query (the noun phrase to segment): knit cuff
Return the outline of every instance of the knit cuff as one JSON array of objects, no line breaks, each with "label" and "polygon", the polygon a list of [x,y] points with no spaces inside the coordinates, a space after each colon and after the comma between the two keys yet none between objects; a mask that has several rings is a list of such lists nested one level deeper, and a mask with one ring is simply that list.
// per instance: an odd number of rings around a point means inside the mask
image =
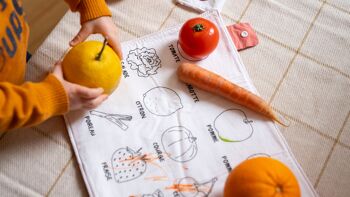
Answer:
[{"label": "knit cuff", "polygon": [[50,74],[41,82],[35,88],[38,94],[38,98],[40,102],[45,109],[45,114],[47,117],[64,114],[68,111],[69,107],[68,95],[67,95],[65,90],[61,83],[54,75]]},{"label": "knit cuff", "polygon": [[82,0],[80,3],[79,7],[80,17],[80,22],[83,23],[90,20],[103,16],[111,16],[111,13],[105,1],[106,0]]}]

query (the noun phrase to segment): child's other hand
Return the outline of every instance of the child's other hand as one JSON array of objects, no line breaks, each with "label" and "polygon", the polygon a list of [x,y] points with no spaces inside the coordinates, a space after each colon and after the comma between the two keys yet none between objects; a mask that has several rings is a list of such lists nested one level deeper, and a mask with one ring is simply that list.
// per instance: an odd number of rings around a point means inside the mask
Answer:
[{"label": "child's other hand", "polygon": [[119,40],[117,34],[118,29],[117,28],[113,22],[111,17],[107,16],[103,16],[86,22],[82,24],[80,31],[78,33],[69,44],[72,46],[74,46],[86,40],[87,37],[91,34],[99,33],[103,35],[106,38],[108,38],[108,42],[109,44],[122,60],[123,56],[122,58],[122,52]]},{"label": "child's other hand", "polygon": [[61,62],[57,62],[54,69],[53,74],[62,84],[64,87],[68,96],[69,102],[69,109],[70,111],[80,109],[82,108],[87,109],[91,109],[95,108],[108,98],[108,95],[104,94],[103,93],[103,89],[101,88],[88,88],[77,84],[71,83],[67,81],[63,78],[63,75],[61,66]]}]

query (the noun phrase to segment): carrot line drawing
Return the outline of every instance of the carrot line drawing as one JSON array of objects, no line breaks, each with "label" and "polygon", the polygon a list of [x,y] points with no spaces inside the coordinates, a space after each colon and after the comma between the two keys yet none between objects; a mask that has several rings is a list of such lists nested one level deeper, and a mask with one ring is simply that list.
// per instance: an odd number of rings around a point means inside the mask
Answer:
[{"label": "carrot line drawing", "polygon": [[132,116],[128,115],[115,114],[111,114],[94,110],[91,110],[90,113],[92,115],[100,117],[108,120],[113,123],[119,127],[124,131],[128,129],[128,125],[127,125],[122,121],[130,121],[132,120]]}]

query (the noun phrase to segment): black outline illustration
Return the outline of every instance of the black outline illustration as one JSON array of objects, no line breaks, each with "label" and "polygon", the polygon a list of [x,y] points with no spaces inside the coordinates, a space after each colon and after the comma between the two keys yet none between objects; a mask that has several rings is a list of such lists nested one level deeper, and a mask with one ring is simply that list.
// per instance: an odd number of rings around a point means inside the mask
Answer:
[{"label": "black outline illustration", "polygon": [[157,70],[161,67],[161,61],[155,49],[153,48],[149,48],[144,47],[140,48],[137,48],[129,51],[129,53],[126,59],[127,62],[132,70],[137,70],[137,73],[139,77],[150,77],[148,76],[157,74]]},{"label": "black outline illustration", "polygon": [[164,197],[164,196],[163,192],[159,189],[155,190],[152,194],[143,194],[142,197]]},{"label": "black outline illustration", "polygon": [[[180,126],[176,126],[168,128],[166,131],[165,130],[162,134],[161,139],[162,146],[164,150],[164,151],[168,157],[174,161],[179,162],[183,162],[181,163],[187,162],[191,160],[197,155],[198,149],[196,141],[197,139],[198,138],[194,137],[190,130],[189,131],[186,127]],[[183,145],[184,140],[187,140],[192,144],[188,147],[181,146],[181,148],[184,148],[183,152],[180,152],[183,154],[177,155],[175,156],[170,153],[169,149],[173,148],[169,146],[178,146],[174,143],[179,143]],[[185,138],[180,139],[175,139],[176,141],[169,144],[166,144],[166,139],[163,139],[171,132],[176,132]]]},{"label": "black outline illustration", "polygon": [[[207,181],[199,183],[195,178],[191,177],[188,176],[188,177],[181,178],[178,183],[180,185],[184,185],[193,184],[193,185],[197,191],[196,193],[192,192],[181,191],[177,191],[184,197],[208,197],[212,190],[215,184],[218,179],[219,178],[215,177]],[[210,189],[207,189],[208,188]]]},{"label": "black outline illustration", "polygon": [[[228,109],[222,112],[216,117],[214,121],[213,126],[216,131],[218,135],[219,139],[225,142],[240,142],[244,141],[248,139],[253,135],[254,131],[254,129],[251,123],[254,121],[248,119],[245,112],[243,110],[239,109]],[[251,130],[250,128],[249,134],[245,138],[237,140],[233,139],[230,139],[220,135],[220,132],[218,128],[217,127],[216,122],[220,117],[221,115],[229,111],[238,111],[243,114],[243,117],[242,122],[250,126]],[[243,131],[231,131],[234,132],[239,132],[241,133]],[[232,120],[233,122],[237,122],[237,120]]]},{"label": "black outline illustration", "polygon": [[90,110],[92,111],[89,111],[91,115],[97,116],[108,120],[113,123],[119,127],[124,131],[128,129],[128,126],[122,121],[130,121],[132,120],[132,116],[128,115],[115,114],[111,114],[94,110]]},{"label": "black outline illustration", "polygon": [[247,160],[252,158],[261,157],[270,157],[272,156],[266,153],[256,153],[254,154],[253,154],[249,156],[246,158]]},{"label": "black outline illustration", "polygon": [[[146,109],[151,113],[158,116],[169,116],[179,110],[183,108],[183,105],[180,96],[173,90],[169,88],[160,86],[158,86],[149,90],[145,93],[143,95],[143,102],[145,106]],[[159,99],[163,99],[165,98],[170,100],[174,100],[173,98],[175,97],[175,95],[177,100],[178,98],[178,103],[174,102],[172,103],[173,105],[170,105],[170,107],[162,109],[160,110],[169,110],[167,111],[162,111],[158,112],[157,109],[152,109],[152,105],[157,106],[158,100]],[[153,93],[153,91],[157,90],[159,89],[163,89],[160,91],[164,91],[165,90],[168,95],[166,95],[167,97],[166,97],[163,95]],[[176,109],[172,109],[171,106],[175,106],[177,108]],[[154,99],[148,99],[148,97],[152,97]],[[174,105],[174,104],[179,105],[177,106]],[[168,98],[170,96],[172,97],[170,98]]]},{"label": "black outline illustration", "polygon": [[177,41],[177,48],[180,55],[180,56],[186,60],[194,62],[200,61],[205,59],[208,58],[209,55],[201,59],[196,59],[191,57],[185,53],[179,44],[179,41]]},{"label": "black outline illustration", "polygon": [[[111,161],[113,173],[114,178],[117,183],[121,183],[131,181],[138,178],[145,173],[145,172],[147,168],[147,164],[140,152],[142,148],[141,148],[135,152],[135,151],[128,147],[124,148],[120,148],[118,149],[112,154]],[[138,174],[126,175],[124,177],[119,174],[125,175],[124,174],[130,172],[128,173],[136,172],[137,170]],[[122,170],[117,170],[121,166]]]}]

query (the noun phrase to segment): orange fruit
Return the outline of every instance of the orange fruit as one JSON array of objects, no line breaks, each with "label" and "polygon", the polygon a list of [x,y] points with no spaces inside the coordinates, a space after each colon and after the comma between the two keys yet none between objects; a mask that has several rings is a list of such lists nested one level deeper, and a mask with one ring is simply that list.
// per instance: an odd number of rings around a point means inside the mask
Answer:
[{"label": "orange fruit", "polygon": [[[118,85],[121,77],[122,70],[121,61],[117,54],[106,44],[102,52],[103,44],[103,43],[98,41],[87,41],[79,44],[74,47],[67,53],[62,62],[62,67],[64,78],[68,81],[88,87],[93,88],[103,87],[105,93],[110,95]],[[102,51],[100,58],[96,58],[101,51]]]},{"label": "orange fruit", "polygon": [[231,172],[227,178],[224,189],[224,197],[301,197],[300,189],[296,178],[292,172],[288,167],[278,160],[266,157],[258,157],[256,158],[248,159],[240,164],[235,168]]}]

